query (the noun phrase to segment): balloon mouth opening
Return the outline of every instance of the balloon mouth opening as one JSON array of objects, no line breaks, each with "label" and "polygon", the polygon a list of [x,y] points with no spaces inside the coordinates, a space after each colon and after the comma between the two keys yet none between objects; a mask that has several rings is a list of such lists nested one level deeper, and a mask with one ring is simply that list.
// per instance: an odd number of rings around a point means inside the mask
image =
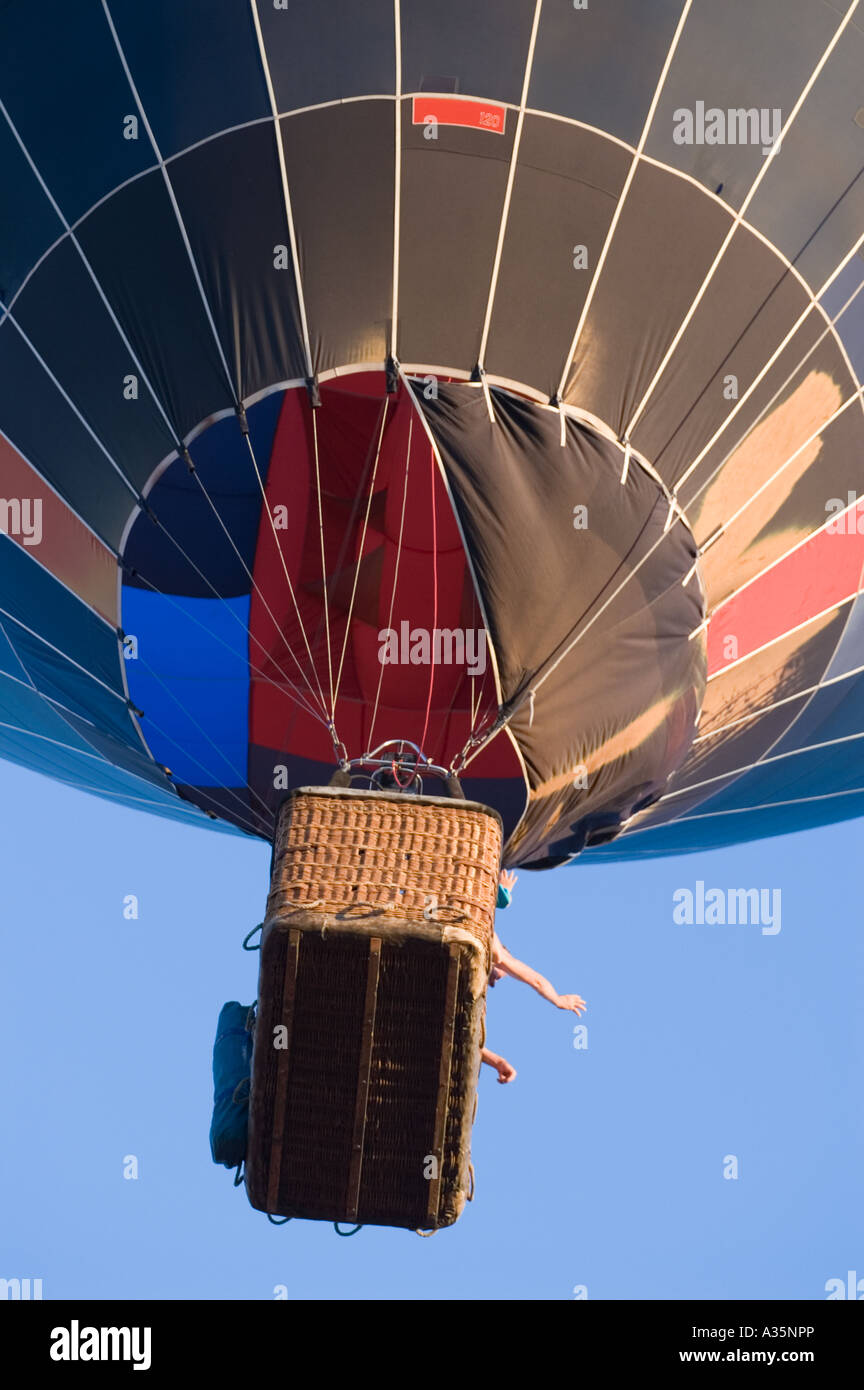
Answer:
[{"label": "balloon mouth opening", "polygon": [[[692,741],[699,690],[704,609],[690,526],[647,462],[619,445],[608,430],[531,399],[528,393],[413,372],[399,380],[381,371],[345,372],[321,381],[316,407],[301,382],[262,394],[239,422],[232,414],[202,425],[188,457],[176,459],[152,478],[145,495],[161,529],[142,511],[129,529],[124,550],[123,629],[135,634],[157,684],[146,679],[141,662],[124,663],[152,756],[170,764],[179,794],[248,831],[269,836],[278,795],[294,785],[327,784],[337,766],[354,782],[389,792],[457,795],[457,774],[470,798],[498,808],[509,831],[526,831],[522,863],[605,842],[660,793]],[[487,576],[476,508],[491,515],[495,573]],[[485,490],[502,437],[513,449],[496,491]],[[568,768],[588,762],[588,787],[555,773],[559,745]],[[494,605],[495,650],[486,619],[490,590]],[[525,749],[540,748],[539,768],[529,772]],[[551,833],[542,832],[539,802],[550,808]],[[487,422],[486,397],[506,428]],[[616,595],[616,575],[626,580],[625,601]],[[550,650],[531,643],[537,627]]]}]

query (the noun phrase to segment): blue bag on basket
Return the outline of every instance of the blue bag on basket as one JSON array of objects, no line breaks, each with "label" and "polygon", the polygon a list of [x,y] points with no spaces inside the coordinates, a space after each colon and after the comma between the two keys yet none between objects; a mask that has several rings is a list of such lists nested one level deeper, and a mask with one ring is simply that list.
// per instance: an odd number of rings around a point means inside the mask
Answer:
[{"label": "blue bag on basket", "polygon": [[230,1001],[221,1008],[213,1054],[214,1105],[210,1133],[210,1144],[213,1162],[236,1169],[246,1157],[254,1016],[254,1006],[246,1006]]}]

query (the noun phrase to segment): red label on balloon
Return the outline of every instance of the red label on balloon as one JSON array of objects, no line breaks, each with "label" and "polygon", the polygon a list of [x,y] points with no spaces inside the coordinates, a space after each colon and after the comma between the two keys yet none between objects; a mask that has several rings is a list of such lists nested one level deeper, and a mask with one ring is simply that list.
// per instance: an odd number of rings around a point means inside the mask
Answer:
[{"label": "red label on balloon", "polygon": [[439,97],[413,97],[413,124],[425,125],[434,120],[440,125],[458,126],[491,131],[500,134],[504,133],[506,114],[506,107],[470,99],[449,96]]}]

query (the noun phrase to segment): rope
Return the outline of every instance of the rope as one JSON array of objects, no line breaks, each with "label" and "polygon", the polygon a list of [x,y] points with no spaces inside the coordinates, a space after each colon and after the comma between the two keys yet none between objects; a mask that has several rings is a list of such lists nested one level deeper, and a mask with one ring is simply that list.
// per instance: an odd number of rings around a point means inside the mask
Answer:
[{"label": "rope", "polygon": [[267,516],[273,538],[286,580],[308,656],[313,676],[314,675],[322,708],[326,711],[326,700],[318,677],[308,639],[299,609],[282,548],[279,541],[271,511],[267,503],[266,492],[249,434],[246,432],[245,436],[264,505],[262,509]]},{"label": "rope", "polygon": [[[401,514],[392,592],[388,617],[387,629],[392,629],[392,622],[402,549],[407,498],[408,479],[410,468],[413,425],[413,412],[409,419],[408,441],[407,450]],[[380,671],[372,717],[367,742],[368,747],[372,746],[375,723],[377,718],[384,672],[384,666],[382,662]]]},{"label": "rope", "polygon": [[334,1229],[339,1236],[345,1238],[353,1236],[363,1228],[361,1224],[356,1225],[352,1230],[344,1231],[340,1230],[340,1222],[334,1222]]},{"label": "rope", "polygon": [[[243,623],[235,610],[209,580],[155,514],[151,513],[155,522],[188,563],[212,592],[217,599],[226,606],[226,610],[241,627],[248,638],[258,646],[268,660],[272,659],[270,652],[259,639],[253,636],[247,624]],[[221,638],[178,604],[171,594],[166,593],[136,570],[134,576],[154,592],[167,599],[190,620],[233,653],[233,649]],[[253,664],[250,659],[250,669],[284,695],[282,688],[261,668]],[[298,694],[298,700],[312,717],[320,723],[325,724],[325,720],[319,712],[306,704],[304,698]],[[287,683],[297,690],[286,676]],[[277,667],[282,675],[281,668]]]},{"label": "rope", "polygon": [[[191,471],[206,500],[230,544],[273,624],[288,654],[294,662],[312,697],[313,701],[317,698],[313,687],[298,658],[289,645],[280,624],[269,605],[265,596],[247,565],[201,479],[200,474],[193,464]],[[278,662],[273,658],[275,664],[288,685],[295,689],[293,684]],[[322,704],[322,713],[326,714],[326,709]]]},{"label": "rope", "polygon": [[434,451],[430,445],[430,461],[431,469],[430,474],[432,495],[431,499],[432,521],[433,594],[433,615],[432,628],[433,636],[429,691],[427,702],[423,733],[420,740],[421,748],[425,747],[426,738],[430,715],[435,673],[434,654],[434,634],[437,627],[438,599],[437,536],[436,490],[435,486],[436,478]]},{"label": "rope", "polygon": [[335,701],[330,634],[329,609],[327,590],[327,576],[323,526],[323,507],[321,487],[319,448],[317,426],[317,412],[312,409],[312,426],[316,483],[319,521],[319,534],[321,557],[324,613],[330,694],[330,714],[331,720],[335,719]]},{"label": "rope", "polygon": [[[189,708],[179,698],[171,688],[149,664],[139,656],[138,660],[163,688],[171,699],[195,727],[232,774],[238,786],[246,785],[245,774],[238,769],[209,735]],[[159,726],[150,716],[144,715],[149,726],[176,749],[184,754],[209,777],[213,775],[213,769],[207,767],[185,747]],[[216,784],[240,806],[243,812],[247,812],[251,809],[234,789],[218,779]],[[266,818],[270,818],[271,810],[257,791],[250,786],[249,790],[260,804]],[[256,833],[255,827],[238,815],[238,820]]]},{"label": "rope", "polygon": [[336,679],[334,699],[334,710],[339,691],[353,613],[360,568],[363,559],[369,519],[385,429],[389,402],[389,397],[384,398],[381,421],[373,468],[370,481],[369,492],[358,553],[341,654]]},{"label": "rope", "polygon": [[260,943],[254,947],[247,944],[255,934],[262,931],[264,923],[258,923],[244,938],[242,944],[242,949],[249,951],[261,950]]},{"label": "rope", "polygon": [[[341,917],[357,908],[367,909],[382,913],[394,911],[405,905],[404,899],[394,902],[375,901],[359,898],[349,902],[333,899],[315,899],[310,901],[290,900],[281,901],[279,905],[279,917],[294,912],[318,910]],[[472,920],[470,913],[453,905],[440,903],[432,910],[435,914],[424,919],[443,925],[453,925],[459,922]],[[384,883],[375,886],[383,889],[389,889],[401,894],[405,891],[401,885]],[[261,927],[256,927],[244,940],[244,948],[251,951],[258,950],[260,946],[246,946],[245,942]],[[427,896],[425,889],[411,888],[410,892]]]}]

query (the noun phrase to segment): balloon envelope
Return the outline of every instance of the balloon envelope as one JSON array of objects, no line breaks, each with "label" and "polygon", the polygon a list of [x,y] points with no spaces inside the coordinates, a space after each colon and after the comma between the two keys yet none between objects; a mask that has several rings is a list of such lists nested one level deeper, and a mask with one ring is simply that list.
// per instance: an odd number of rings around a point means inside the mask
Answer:
[{"label": "balloon envelope", "polygon": [[864,620],[861,609],[864,319],[863,34],[848,15],[808,0],[669,1],[616,0],[580,11],[564,0],[293,5],[95,1],[78,5],[9,3],[0,17],[0,168],[7,207],[0,242],[0,746],[5,757],[133,807],[266,837],[284,788],[328,779],[338,756],[358,757],[386,739],[411,739],[505,817],[507,862],[545,868],[574,858],[631,857],[707,847],[862,814]]}]

